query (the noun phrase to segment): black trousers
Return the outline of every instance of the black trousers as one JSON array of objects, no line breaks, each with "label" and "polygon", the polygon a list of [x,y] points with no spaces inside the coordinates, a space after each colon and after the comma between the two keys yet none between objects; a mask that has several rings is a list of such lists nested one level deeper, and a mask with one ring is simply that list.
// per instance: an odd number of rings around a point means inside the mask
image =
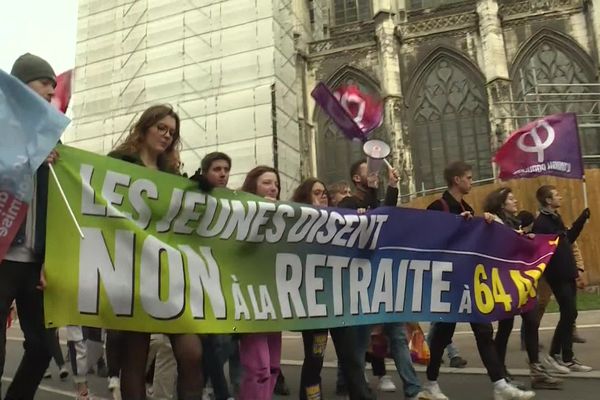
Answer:
[{"label": "black trousers", "polygon": [[[363,360],[359,358],[356,350],[357,342],[356,328],[351,327],[331,328],[329,331],[334,344],[338,360],[348,388],[349,398],[353,400],[370,400],[375,398],[368,385],[362,371],[362,364]],[[323,364],[323,358],[327,342],[327,330],[302,331],[304,350],[304,361],[301,374],[299,399],[304,400],[312,398],[324,399],[321,389],[321,372]],[[317,393],[321,394],[319,398]]]},{"label": "black trousers", "polygon": [[15,299],[20,323],[24,336],[24,354],[19,366],[5,396],[5,400],[28,400],[33,399],[39,384],[49,364],[51,357],[47,344],[47,334],[44,326],[43,293],[35,287],[39,284],[41,264],[37,263],[22,263],[5,260],[0,263],[0,376],[3,374],[6,354],[6,322],[10,306]]},{"label": "black trousers", "polygon": [[[521,337],[525,345],[529,360],[529,363],[539,363],[539,324],[537,307],[525,313],[521,314],[522,321],[521,330]],[[495,343],[500,361],[504,367],[509,337],[512,331],[514,322],[514,317],[498,321],[498,328],[495,339]]]},{"label": "black trousers", "polygon": [[[498,355],[493,338],[493,328],[491,323],[470,323],[471,327],[476,339],[477,347],[482,361],[492,382],[495,382],[505,377],[504,367]],[[432,334],[430,346],[430,362],[427,368],[427,378],[431,381],[436,381],[438,377],[443,354],[447,345],[450,344],[456,327],[456,323],[443,323],[439,322]]]},{"label": "black trousers", "polygon": [[573,327],[577,318],[578,313],[576,303],[576,283],[574,279],[570,281],[553,282],[548,281],[559,307],[560,314],[560,318],[555,330],[550,349],[550,355],[562,355],[563,362],[570,362],[573,358]]}]

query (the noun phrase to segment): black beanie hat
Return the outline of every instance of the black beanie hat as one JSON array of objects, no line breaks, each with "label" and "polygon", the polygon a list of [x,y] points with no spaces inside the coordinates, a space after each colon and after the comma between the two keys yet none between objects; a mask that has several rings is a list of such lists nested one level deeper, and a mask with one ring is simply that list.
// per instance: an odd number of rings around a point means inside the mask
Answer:
[{"label": "black beanie hat", "polygon": [[56,76],[53,69],[47,61],[30,53],[26,53],[19,57],[12,66],[11,74],[26,84],[34,80],[47,78],[52,80],[56,87]]}]

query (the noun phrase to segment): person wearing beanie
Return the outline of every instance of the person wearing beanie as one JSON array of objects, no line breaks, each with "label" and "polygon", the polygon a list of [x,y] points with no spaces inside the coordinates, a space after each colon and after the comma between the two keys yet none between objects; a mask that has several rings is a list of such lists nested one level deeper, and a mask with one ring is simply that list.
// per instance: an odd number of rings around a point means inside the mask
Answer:
[{"label": "person wearing beanie", "polygon": [[[5,395],[5,400],[33,399],[51,358],[51,353],[46,340],[47,334],[44,324],[43,299],[42,289],[45,285],[42,268],[44,262],[46,209],[48,190],[48,165],[44,162],[34,177],[35,194],[28,207],[26,219],[22,224],[5,257],[0,263],[0,320],[5,322],[9,312],[9,305],[15,300],[19,311],[20,325],[24,335],[24,353],[19,366]],[[17,58],[10,73],[20,80],[36,93],[49,102],[54,94],[56,83],[56,76],[48,62],[37,56],[28,53]],[[3,322],[0,327],[0,377],[3,373],[5,360],[6,326]],[[57,158],[58,154],[54,151],[47,157],[47,162],[53,163]]]},{"label": "person wearing beanie", "polygon": [[56,75],[53,69],[47,61],[33,54],[27,53],[18,58],[13,65],[10,74],[19,79],[46,100],[50,101],[54,94],[54,90],[56,86]]}]

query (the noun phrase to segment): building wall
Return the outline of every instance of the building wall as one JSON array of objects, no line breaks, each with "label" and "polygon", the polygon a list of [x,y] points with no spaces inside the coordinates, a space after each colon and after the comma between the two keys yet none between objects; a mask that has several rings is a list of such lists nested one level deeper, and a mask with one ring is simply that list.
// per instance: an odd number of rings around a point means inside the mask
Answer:
[{"label": "building wall", "polygon": [[[584,83],[597,81],[598,61],[597,37],[599,32],[600,6],[597,1],[567,0],[487,0],[431,1],[373,0],[374,19],[330,28],[330,38],[310,44],[309,73],[314,81],[333,82],[342,71],[354,68],[377,81],[383,97],[389,97],[388,88],[395,87],[394,80],[400,79],[400,87],[395,89],[393,105],[385,113],[385,127],[395,153],[394,161],[404,176],[403,193],[416,191],[423,186],[429,190],[440,185],[440,168],[453,158],[462,157],[476,165],[481,179],[495,176],[490,155],[512,130],[525,121],[520,116],[532,113],[532,106],[514,103],[525,99],[521,98],[519,70],[525,70],[527,89],[531,89],[533,69],[537,79],[549,73],[548,83]],[[419,91],[429,83],[429,96],[437,90],[431,76],[438,74],[440,82],[452,73],[456,76],[449,87],[445,88],[448,104],[458,109],[456,121],[442,115],[441,141],[449,140],[453,135],[458,137],[435,147],[426,161],[423,156],[421,139],[424,123],[417,127],[415,103],[421,101]],[[472,110],[485,109],[485,113],[469,121],[462,117],[476,112],[463,107],[456,98],[466,90],[456,88],[467,84]],[[599,133],[593,130],[581,133],[587,140],[584,150],[591,154],[600,154],[600,145],[593,139]],[[453,134],[453,130],[460,131],[463,123],[468,125],[476,138],[461,144],[460,133]],[[381,34],[391,22],[394,26],[394,44],[382,40]],[[588,114],[585,107],[592,108],[593,103],[577,106],[560,106],[581,115]],[[397,51],[398,66],[391,67],[389,50]],[[549,64],[531,67],[531,56]],[[315,125],[322,116],[316,108],[313,116]],[[463,147],[463,152],[447,150],[453,146]],[[558,107],[539,108],[543,114]],[[584,87],[583,92],[597,91],[591,87]],[[347,159],[356,154],[346,149]],[[544,60],[543,57],[556,57],[558,60]],[[560,98],[568,104],[569,95]],[[561,69],[565,70],[565,76],[560,76]],[[348,161],[340,170],[350,166]],[[430,121],[432,127],[438,122]]]},{"label": "building wall", "polygon": [[218,150],[228,153],[233,159],[231,186],[239,188],[247,171],[258,164],[275,165],[281,170],[283,195],[287,196],[300,180],[300,143],[298,115],[298,96],[302,89],[296,75],[296,36],[307,42],[313,40],[312,25],[322,28],[323,22],[322,3],[316,0],[315,24],[311,24],[305,2],[286,0],[179,1],[175,0],[81,0],[79,4],[77,51],[72,111],[73,122],[65,137],[68,144],[105,154],[126,136],[130,126],[145,108],[155,103],[170,103],[181,116],[182,158],[186,172],[193,173],[206,153]]}]

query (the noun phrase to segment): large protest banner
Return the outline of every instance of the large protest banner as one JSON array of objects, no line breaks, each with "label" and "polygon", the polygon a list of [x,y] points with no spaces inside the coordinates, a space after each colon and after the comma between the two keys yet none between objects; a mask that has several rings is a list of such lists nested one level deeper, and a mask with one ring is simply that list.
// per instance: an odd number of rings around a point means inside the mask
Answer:
[{"label": "large protest banner", "polygon": [[53,327],[69,324],[166,333],[189,332],[243,332],[297,330],[394,321],[487,321],[500,319],[533,306],[536,283],[554,249],[553,237],[540,235],[530,240],[499,224],[488,224],[480,219],[466,221],[452,214],[397,208],[382,208],[359,216],[353,210],[321,209],[285,202],[272,202],[242,192],[216,189],[209,194],[199,192],[189,180],[64,146],[55,169],[86,236],[80,239],[54,186],[50,191],[46,263],[48,286],[45,293],[46,324]]}]

